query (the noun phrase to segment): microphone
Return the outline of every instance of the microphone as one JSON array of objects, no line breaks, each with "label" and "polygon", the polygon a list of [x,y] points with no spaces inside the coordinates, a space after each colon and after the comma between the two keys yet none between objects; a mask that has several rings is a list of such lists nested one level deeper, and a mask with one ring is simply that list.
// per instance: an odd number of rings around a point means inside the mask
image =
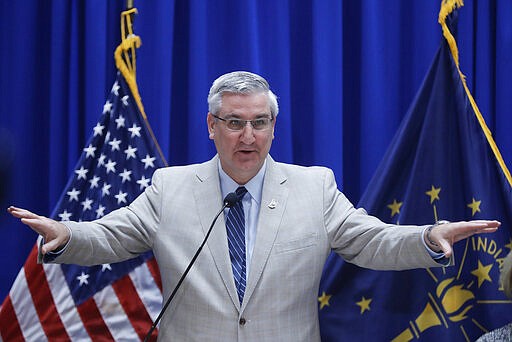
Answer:
[{"label": "microphone", "polygon": [[216,215],[213,220],[206,235],[186,269],[182,275],[162,309],[145,337],[144,342],[148,342],[152,333],[158,324],[163,315],[167,308],[170,304],[177,291],[181,285],[194,263],[200,253],[208,238],[212,230],[214,225],[218,218],[225,208],[231,208],[240,200],[234,191],[226,195],[223,202],[224,203],[222,207]]},{"label": "microphone", "polygon": [[240,199],[235,192],[232,192],[227,194],[224,200],[224,204],[225,206],[222,210],[226,207],[229,208],[233,207]]}]

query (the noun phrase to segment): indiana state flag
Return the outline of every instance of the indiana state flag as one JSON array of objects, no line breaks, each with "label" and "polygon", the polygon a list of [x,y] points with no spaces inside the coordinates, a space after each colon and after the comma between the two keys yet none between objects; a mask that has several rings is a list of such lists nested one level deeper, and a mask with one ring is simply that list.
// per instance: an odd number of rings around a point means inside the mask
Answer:
[{"label": "indiana state flag", "polygon": [[466,85],[458,64],[457,46],[451,32],[456,18],[455,5],[444,7],[449,1],[444,1],[440,16],[444,38],[422,86],[359,205],[386,222],[402,224],[431,224],[439,220],[457,221],[462,220],[493,219],[501,221],[502,225],[496,233],[474,236],[456,243],[454,252],[455,266],[397,272],[380,272],[362,269],[344,262],[336,255],[331,255],[324,271],[318,299],[322,341],[473,341],[486,332],[502,326],[512,321],[512,302],[505,297],[499,282],[500,268],[504,258],[512,250],[512,180],[489,131]]}]

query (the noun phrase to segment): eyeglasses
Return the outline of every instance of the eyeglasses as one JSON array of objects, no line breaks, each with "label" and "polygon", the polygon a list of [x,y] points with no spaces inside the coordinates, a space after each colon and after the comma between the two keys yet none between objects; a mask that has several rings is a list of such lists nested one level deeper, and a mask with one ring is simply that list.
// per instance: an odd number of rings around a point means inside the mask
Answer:
[{"label": "eyeglasses", "polygon": [[259,118],[252,120],[243,120],[235,118],[231,118],[225,119],[213,114],[212,115],[213,117],[225,123],[227,128],[232,131],[241,131],[249,122],[253,129],[259,131],[263,131],[269,129],[274,118],[264,117]]}]

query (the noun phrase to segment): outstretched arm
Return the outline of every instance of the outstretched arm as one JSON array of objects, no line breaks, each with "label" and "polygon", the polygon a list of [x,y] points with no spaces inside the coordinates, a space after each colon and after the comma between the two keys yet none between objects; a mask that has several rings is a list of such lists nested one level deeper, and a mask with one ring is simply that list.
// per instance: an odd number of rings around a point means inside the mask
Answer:
[{"label": "outstretched arm", "polygon": [[21,222],[27,225],[44,238],[45,243],[41,249],[41,253],[45,254],[52,251],[55,251],[66,245],[70,238],[70,233],[68,228],[63,224],[57,221],[36,214],[24,209],[10,206],[7,211],[15,217],[21,219]]},{"label": "outstretched arm", "polygon": [[448,259],[453,254],[453,244],[472,235],[482,233],[491,233],[497,230],[501,223],[494,220],[490,221],[486,220],[475,220],[467,222],[465,221],[440,224],[434,225],[424,236],[425,243],[434,251],[443,252]]}]

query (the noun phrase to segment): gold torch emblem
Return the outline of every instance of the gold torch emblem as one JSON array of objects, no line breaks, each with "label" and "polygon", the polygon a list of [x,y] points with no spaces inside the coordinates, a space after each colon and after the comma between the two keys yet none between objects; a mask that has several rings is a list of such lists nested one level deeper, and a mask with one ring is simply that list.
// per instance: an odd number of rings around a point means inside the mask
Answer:
[{"label": "gold torch emblem", "polygon": [[440,282],[436,289],[436,298],[429,293],[429,300],[423,310],[414,321],[409,322],[409,327],[392,340],[396,342],[409,341],[416,337],[417,338],[424,331],[432,327],[443,325],[448,328],[447,320],[454,322],[458,322],[467,318],[466,314],[473,306],[472,301],[475,297],[473,293],[460,284],[453,284],[455,278],[449,278]]}]

